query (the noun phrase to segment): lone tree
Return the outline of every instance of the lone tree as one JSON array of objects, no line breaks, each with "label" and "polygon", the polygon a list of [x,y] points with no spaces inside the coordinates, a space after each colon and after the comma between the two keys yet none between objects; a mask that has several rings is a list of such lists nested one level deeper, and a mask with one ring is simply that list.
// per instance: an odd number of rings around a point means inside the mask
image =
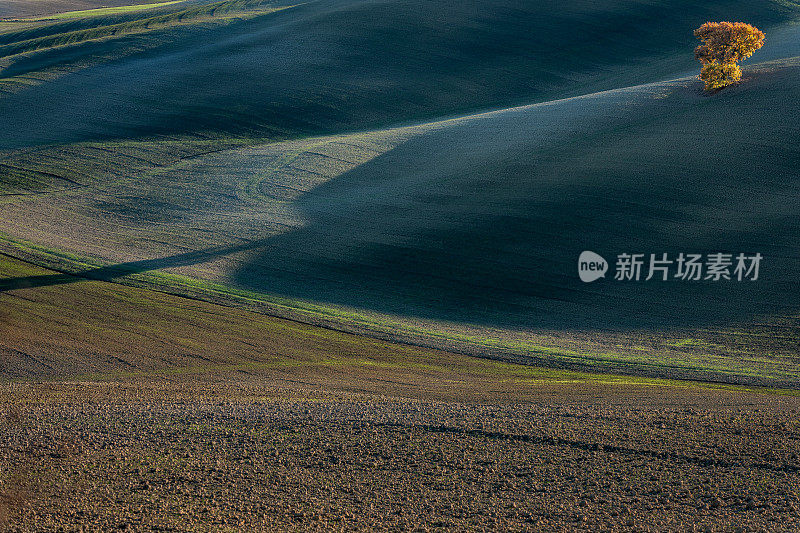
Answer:
[{"label": "lone tree", "polygon": [[738,62],[748,58],[757,50],[763,46],[765,34],[750,24],[725,22],[707,22],[694,31],[694,35],[704,43],[695,48],[695,57],[703,64],[700,77],[705,83],[705,89],[709,91],[719,89],[737,82],[741,79],[742,72]]}]

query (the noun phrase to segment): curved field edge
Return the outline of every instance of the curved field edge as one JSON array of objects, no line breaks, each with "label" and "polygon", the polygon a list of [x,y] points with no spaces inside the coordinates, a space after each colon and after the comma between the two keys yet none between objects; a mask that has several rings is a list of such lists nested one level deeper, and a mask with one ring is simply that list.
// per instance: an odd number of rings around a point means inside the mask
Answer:
[{"label": "curved field edge", "polygon": [[[190,6],[173,12],[131,12],[143,16],[129,20],[111,15],[124,15],[125,11],[100,14],[109,17],[94,24],[73,29],[70,23],[55,24],[34,29],[23,29],[19,32],[5,34],[0,42],[0,56],[5,60],[21,54],[27,54],[46,49],[50,50],[80,45],[90,41],[97,41],[109,38],[118,39],[132,34],[148,32],[191,23],[206,22],[215,18],[222,22],[227,17],[254,17],[273,13],[292,6],[274,6],[262,0],[223,0],[205,4]],[[151,6],[163,8],[171,6],[177,9],[176,1]]]},{"label": "curved field edge", "polygon": [[[383,394],[464,401],[523,401],[543,387],[567,387],[578,384],[605,390],[634,390],[638,388],[693,389],[800,396],[797,390],[651,378],[556,369],[481,359],[451,352],[387,342],[208,303],[97,280],[78,279],[74,285],[44,285],[0,291],[0,330],[4,335],[0,345],[0,382],[99,382],[150,379],[170,381],[185,375],[225,377],[243,373],[289,379],[301,375],[326,388]],[[59,276],[53,271],[3,256],[0,260],[0,283],[15,279]]]},{"label": "curved field edge", "polygon": [[[732,354],[723,344],[743,336],[749,345],[754,340],[769,338],[771,327],[767,324],[766,331],[712,330],[660,334],[636,332],[628,335],[608,332],[606,339],[596,340],[578,339],[587,343],[586,350],[554,343],[546,334],[530,335],[528,339],[515,341],[485,333],[481,335],[460,333],[464,326],[443,323],[439,329],[416,327],[407,320],[356,309],[327,306],[302,300],[246,291],[177,274],[148,270],[147,261],[113,265],[101,263],[95,259],[43,247],[0,234],[0,254],[59,272],[55,274],[0,279],[0,293],[11,290],[41,286],[68,284],[85,280],[106,281],[235,308],[389,342],[405,344],[516,364],[541,366],[563,370],[765,387],[798,388],[797,371],[791,364],[781,365],[778,360],[767,358],[755,343],[752,353]],[[601,349],[592,350],[592,343]]]},{"label": "curved field edge", "polygon": [[84,11],[99,9],[125,7],[133,4],[138,5],[157,4],[166,0],[5,0],[0,7],[0,19],[11,20],[18,20],[23,18],[40,17],[47,15],[56,15],[77,10]]},{"label": "curved field edge", "polygon": [[48,21],[87,17],[100,16],[135,12],[148,10],[178,4],[186,0],[169,0],[161,2],[131,4],[113,7],[103,7],[62,12],[25,18],[13,19],[7,18],[2,20],[7,21],[33,22],[38,21]]},{"label": "curved field edge", "polygon": [[294,7],[294,5],[277,5],[269,0],[226,0],[202,3],[187,3],[183,0],[161,4],[148,5],[145,10],[119,11],[99,14],[73,19],[32,19],[28,21],[0,22],[0,98],[88,69],[140,55],[147,51],[174,44],[194,32],[206,33],[235,23],[269,15]]}]

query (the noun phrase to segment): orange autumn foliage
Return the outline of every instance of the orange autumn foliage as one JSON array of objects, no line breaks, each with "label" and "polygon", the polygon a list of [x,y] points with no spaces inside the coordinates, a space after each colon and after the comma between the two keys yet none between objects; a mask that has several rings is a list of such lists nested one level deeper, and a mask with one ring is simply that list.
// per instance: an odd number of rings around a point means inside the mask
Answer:
[{"label": "orange autumn foliage", "polygon": [[757,50],[763,46],[765,34],[750,24],[725,22],[707,22],[694,31],[694,35],[704,43],[695,48],[695,56],[703,65],[700,76],[705,83],[706,90],[715,90],[737,82],[741,79],[741,71],[738,62],[748,58]]}]

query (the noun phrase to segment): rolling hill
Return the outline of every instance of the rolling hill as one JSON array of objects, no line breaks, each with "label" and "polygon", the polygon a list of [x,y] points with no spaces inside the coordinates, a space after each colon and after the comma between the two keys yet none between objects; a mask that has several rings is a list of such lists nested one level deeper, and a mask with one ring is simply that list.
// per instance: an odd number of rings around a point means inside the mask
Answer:
[{"label": "rolling hill", "polygon": [[[259,15],[257,9],[291,6],[251,0],[208,3],[210,10],[190,5],[176,16],[159,21],[152,11],[63,22],[4,34],[0,40],[1,79],[24,79],[28,85],[0,99],[5,127],[0,138],[0,149],[32,147],[44,144],[190,134],[198,135],[295,136],[369,128],[588,93],[663,79],[695,69],[687,49],[692,46],[691,30],[707,20],[722,17],[748,20],[766,28],[797,18],[798,6],[792,2],[719,0],[705,3],[616,0],[599,6],[596,2],[537,2],[472,0],[465,2],[319,0]],[[56,65],[63,71],[71,64],[76,70],[31,86],[38,74]],[[231,22],[232,13],[250,13]]]},{"label": "rolling hill", "polygon": [[[169,9],[149,28],[138,23],[142,13],[58,23],[3,34],[5,88],[0,104],[5,126],[0,142],[4,188],[0,223],[5,251],[88,277],[136,283],[375,336],[474,354],[574,368],[751,383],[797,385],[798,224],[793,212],[798,200],[798,93],[797,28],[787,24],[799,11],[789,2],[662,2],[560,3],[557,18],[551,3],[431,3],[330,1],[270,7],[253,1]],[[577,255],[588,248],[613,261],[619,253],[761,253],[765,258],[758,282],[624,282],[606,279],[587,286],[577,278]],[[768,30],[768,45],[760,59],[777,59],[746,69],[746,83],[712,96],[701,94],[698,81],[682,76],[692,66],[691,30],[707,19],[724,17],[750,21]],[[4,281],[5,288],[64,282],[57,275]]]},{"label": "rolling hill", "polygon": [[[800,243],[800,3],[789,0],[462,0],[192,0],[129,5],[119,0],[0,0],[0,447],[0,531],[166,530],[275,531],[283,530],[800,531]],[[746,20],[767,32],[766,46],[745,65],[743,82],[710,95],[701,90],[691,30],[707,20]],[[759,278],[676,280],[678,254],[761,254]],[[670,279],[615,280],[619,254],[641,254],[645,279],[650,255],[672,259]],[[589,249],[609,261],[604,280],[580,281],[577,258]]]}]

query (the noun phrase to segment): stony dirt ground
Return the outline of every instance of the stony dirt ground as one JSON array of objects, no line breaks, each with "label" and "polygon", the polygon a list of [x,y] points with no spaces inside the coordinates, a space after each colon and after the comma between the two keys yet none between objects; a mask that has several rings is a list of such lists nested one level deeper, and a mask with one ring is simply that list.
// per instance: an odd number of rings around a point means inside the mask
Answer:
[{"label": "stony dirt ground", "polygon": [[[511,364],[380,341],[96,280],[0,290],[0,531],[371,531],[376,530],[549,531],[800,531],[800,398],[795,391],[755,390],[721,385],[573,372]],[[18,262],[0,261],[0,278],[34,280],[53,275]]]},{"label": "stony dirt ground", "polygon": [[800,398],[773,394],[618,384],[546,383],[517,402],[455,402],[427,397],[423,390],[413,398],[399,397],[389,379],[383,394],[347,392],[323,385],[312,376],[290,382],[262,376],[231,375],[210,380],[185,377],[172,381],[14,383],[0,387],[3,428],[0,437],[2,523],[7,531],[106,531],[384,530],[695,531],[796,531],[800,526],[800,419]]}]

